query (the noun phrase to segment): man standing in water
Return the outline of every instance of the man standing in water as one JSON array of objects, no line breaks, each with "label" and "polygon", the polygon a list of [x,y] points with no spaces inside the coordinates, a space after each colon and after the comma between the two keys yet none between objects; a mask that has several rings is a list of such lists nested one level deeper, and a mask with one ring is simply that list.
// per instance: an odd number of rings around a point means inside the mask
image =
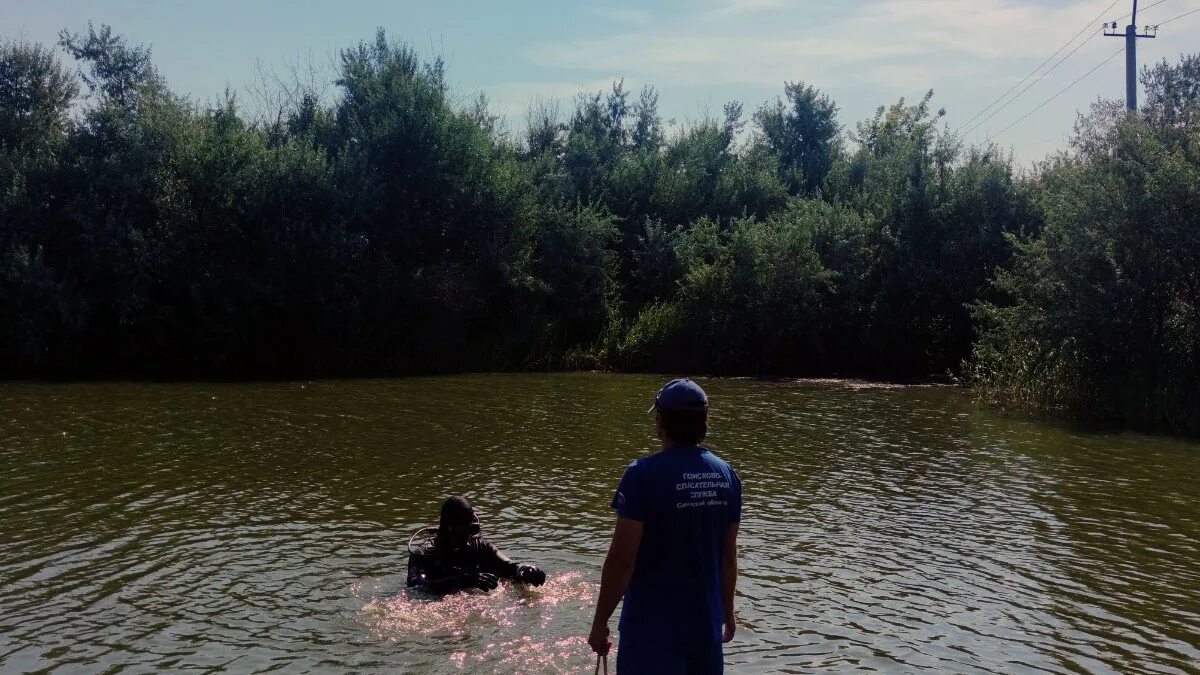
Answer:
[{"label": "man standing in water", "polygon": [[735,633],[734,596],[737,574],[737,538],[742,498],[740,479],[727,463],[699,445],[707,434],[708,399],[701,387],[687,378],[669,381],[657,394],[653,408],[662,451],[631,463],[625,470],[612,503],[618,519],[604,566],[594,619],[588,641],[595,653],[606,656],[610,648],[608,621],[623,596],[617,670],[622,675],[714,674],[723,672],[723,643],[729,642]]}]

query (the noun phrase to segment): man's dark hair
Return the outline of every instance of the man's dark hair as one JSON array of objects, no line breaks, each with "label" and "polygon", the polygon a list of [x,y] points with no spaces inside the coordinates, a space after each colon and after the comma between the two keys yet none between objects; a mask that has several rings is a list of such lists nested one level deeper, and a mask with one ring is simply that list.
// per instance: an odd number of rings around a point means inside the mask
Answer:
[{"label": "man's dark hair", "polygon": [[669,440],[678,445],[691,446],[699,444],[707,436],[707,413],[703,411],[660,410],[659,413],[665,433]]}]

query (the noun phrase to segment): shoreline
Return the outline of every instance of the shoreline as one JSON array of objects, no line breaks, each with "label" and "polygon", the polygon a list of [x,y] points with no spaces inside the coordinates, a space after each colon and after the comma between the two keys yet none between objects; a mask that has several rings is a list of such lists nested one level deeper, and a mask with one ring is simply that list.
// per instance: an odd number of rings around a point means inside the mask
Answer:
[{"label": "shoreline", "polygon": [[466,376],[505,375],[560,375],[583,374],[675,377],[734,380],[836,386],[851,389],[895,389],[925,387],[967,387],[943,378],[898,378],[845,375],[806,376],[779,374],[752,375],[696,373],[655,371],[628,371],[608,369],[564,369],[560,370],[472,370],[418,373],[317,375],[313,376],[291,375],[274,376],[261,374],[247,377],[206,377],[142,375],[123,373],[65,376],[0,377],[0,385],[31,384],[60,385],[118,383],[149,384],[208,384],[311,383],[327,381],[412,379]]}]

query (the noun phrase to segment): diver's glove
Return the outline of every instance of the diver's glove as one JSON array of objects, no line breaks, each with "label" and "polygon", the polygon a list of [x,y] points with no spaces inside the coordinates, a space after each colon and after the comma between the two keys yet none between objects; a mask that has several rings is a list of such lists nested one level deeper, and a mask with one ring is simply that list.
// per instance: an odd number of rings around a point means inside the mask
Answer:
[{"label": "diver's glove", "polygon": [[482,572],[472,572],[465,575],[469,585],[484,591],[490,591],[496,589],[498,585],[498,577],[494,574]]},{"label": "diver's glove", "polygon": [[545,583],[546,579],[546,574],[537,567],[528,565],[521,565],[517,571],[517,580],[534,586],[539,586]]}]

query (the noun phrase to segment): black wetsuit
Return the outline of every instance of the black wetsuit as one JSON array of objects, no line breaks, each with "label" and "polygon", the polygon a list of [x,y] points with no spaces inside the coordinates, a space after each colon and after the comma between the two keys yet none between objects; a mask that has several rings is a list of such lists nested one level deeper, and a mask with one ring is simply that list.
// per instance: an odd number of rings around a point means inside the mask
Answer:
[{"label": "black wetsuit", "polygon": [[482,537],[473,537],[461,548],[452,550],[435,542],[420,552],[411,553],[409,559],[407,586],[422,586],[436,593],[450,593],[479,586],[479,574],[490,574],[498,578],[519,580],[519,565],[504,555],[493,543]]}]

